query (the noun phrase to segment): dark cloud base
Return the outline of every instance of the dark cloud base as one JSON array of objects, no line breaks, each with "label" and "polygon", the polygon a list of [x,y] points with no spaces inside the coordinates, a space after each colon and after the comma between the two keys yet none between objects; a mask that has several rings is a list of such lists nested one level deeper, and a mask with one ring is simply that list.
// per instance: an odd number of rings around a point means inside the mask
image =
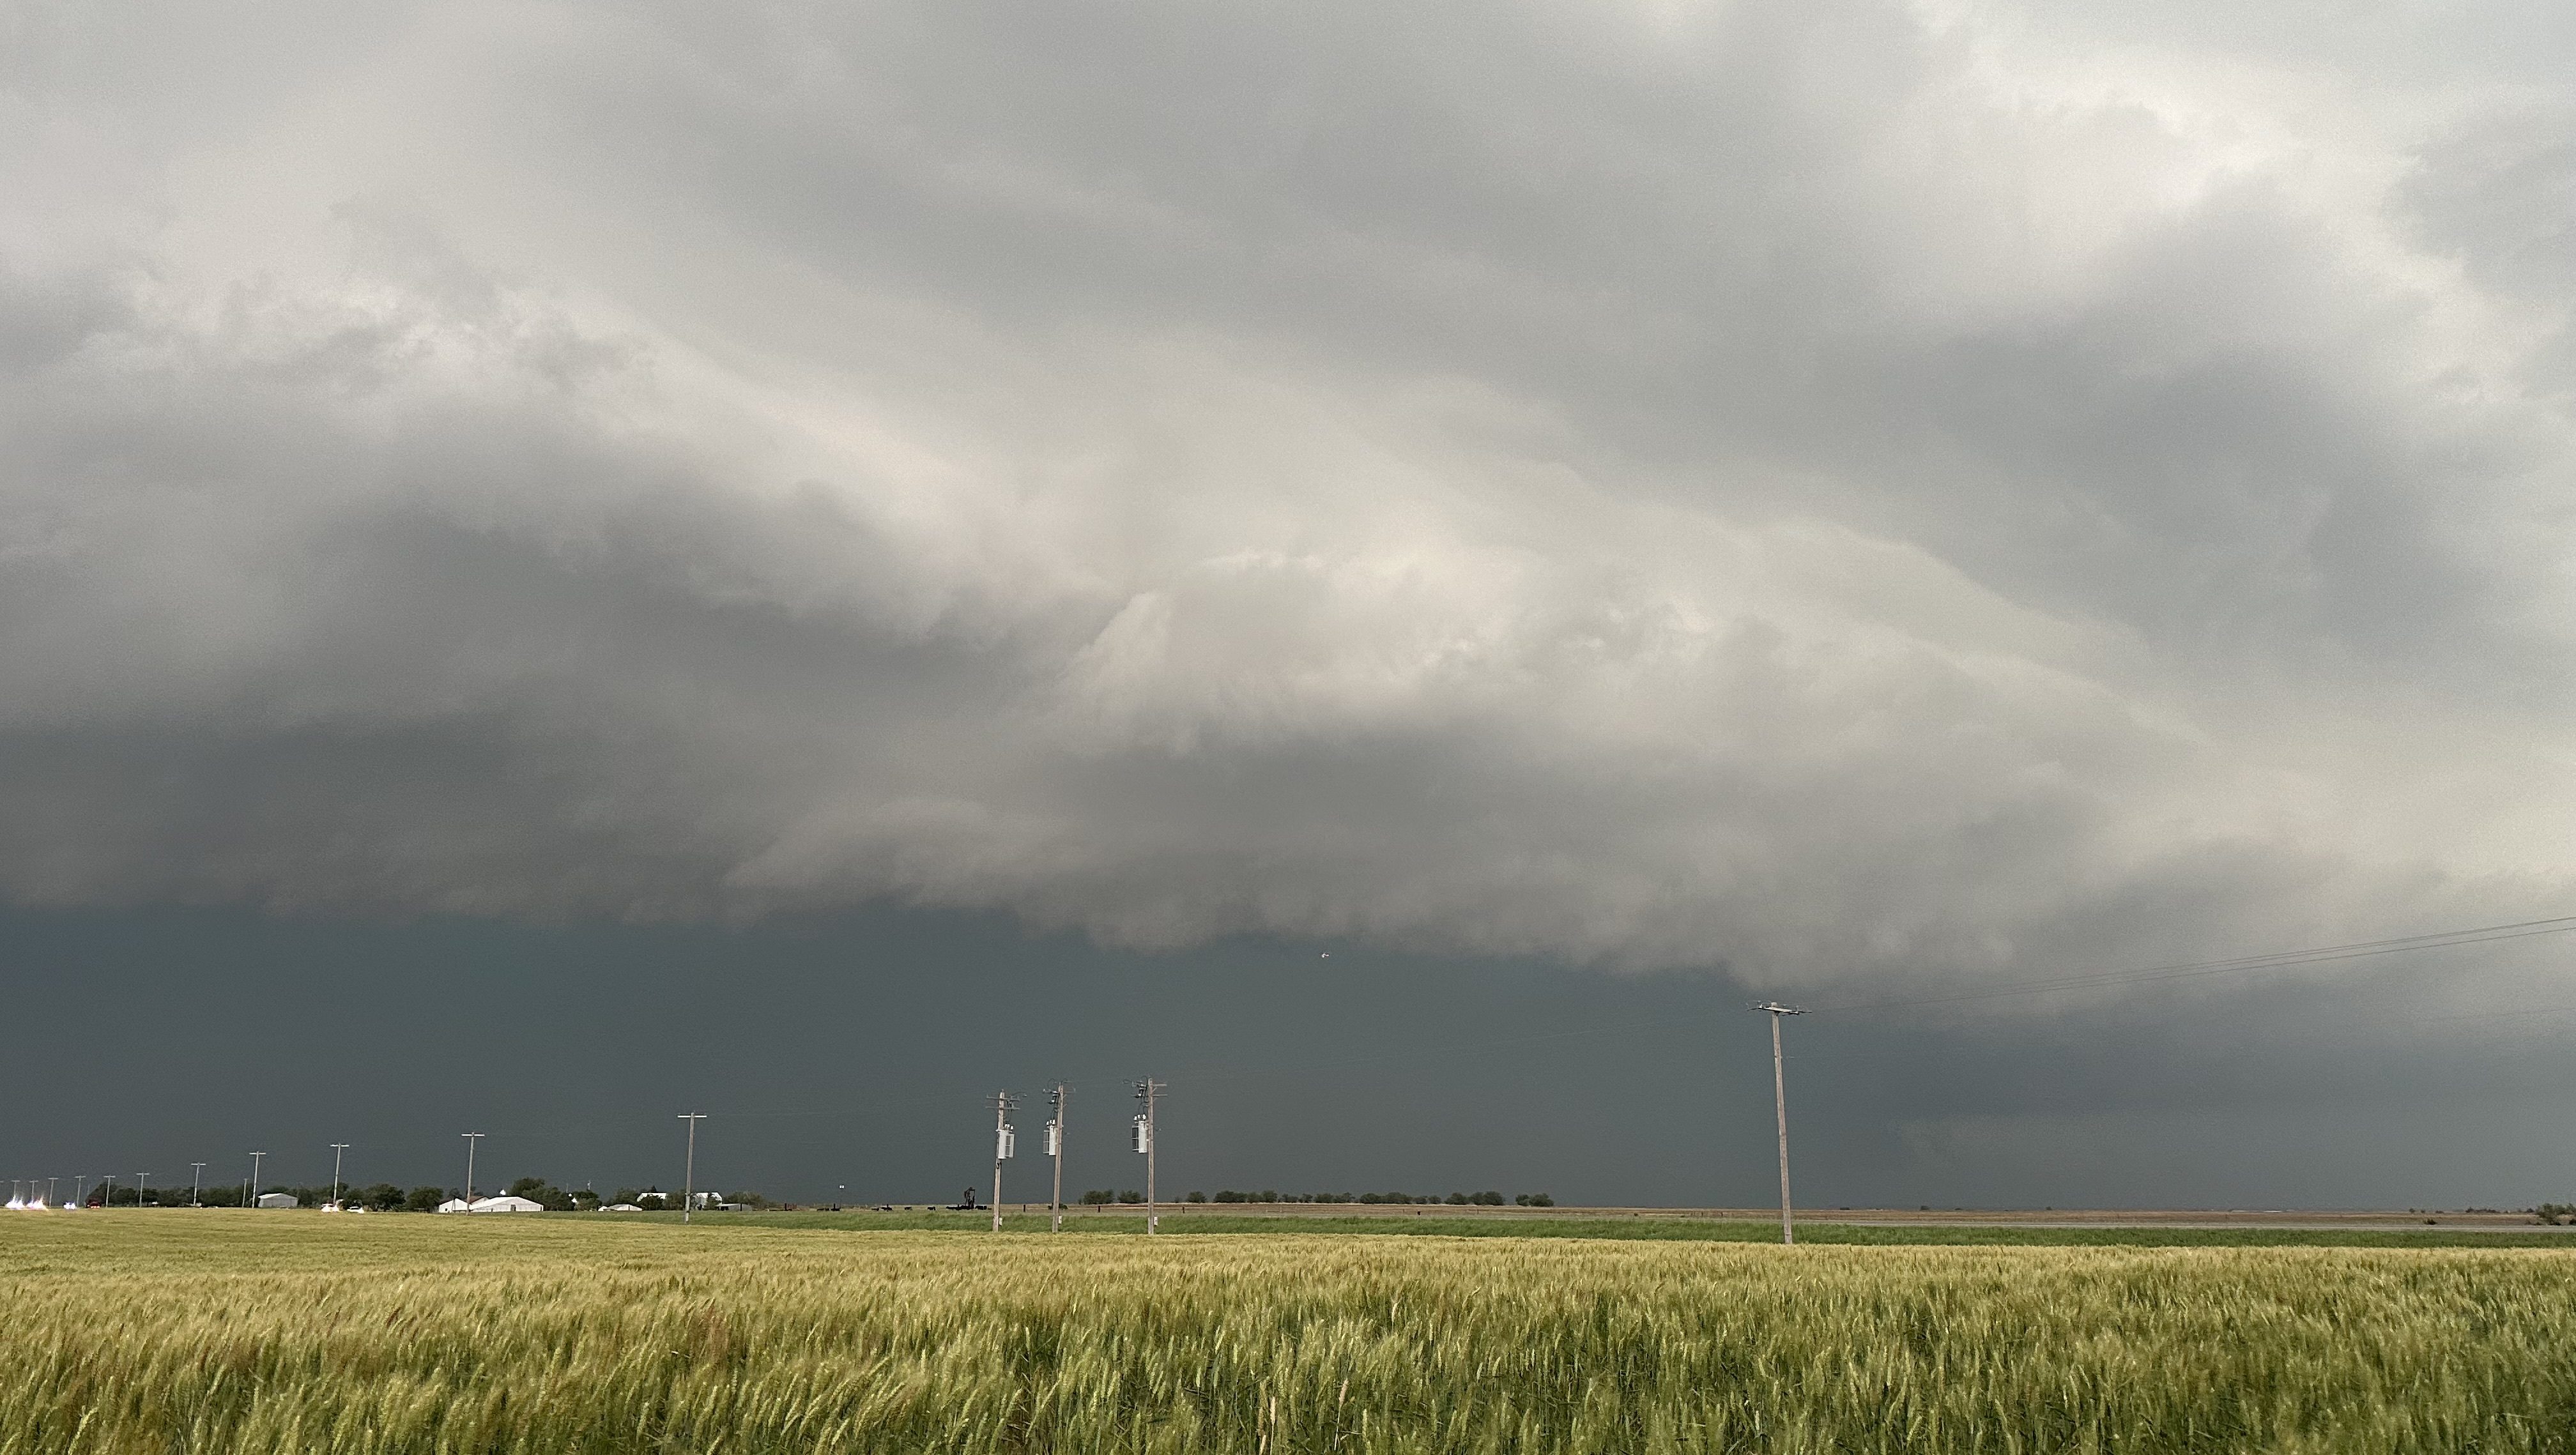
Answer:
[{"label": "dark cloud base", "polygon": [[[1524,962],[1432,961],[1264,941],[1154,958],[1025,935],[990,918],[885,911],[748,930],[528,926],[446,919],[397,925],[165,913],[7,915],[0,926],[12,1002],[13,1125],[0,1154],[12,1177],[152,1169],[161,1186],[201,1159],[222,1179],[256,1146],[285,1181],[327,1177],[328,1142],[352,1142],[352,1175],[408,1183],[461,1179],[461,1131],[486,1131],[481,1172],[627,1185],[675,1177],[680,1110],[705,1110],[701,1171],[781,1197],[927,1201],[989,1180],[989,1093],[1075,1085],[1072,1186],[1126,1186],[1136,1179],[1120,1138],[1135,1075],[1170,1079],[1163,1173],[1175,1188],[1543,1190],[1581,1202],[1761,1205],[1772,1187],[1767,1039],[1745,989],[1716,976],[1605,977]],[[2445,985],[2512,965],[2431,959],[2110,1002],[2060,996],[2002,1021],[1973,1006],[1809,1018],[1790,1027],[1800,1198],[1824,1205],[2516,1206],[2565,1198],[2571,1016],[2466,1023],[2434,1021]]]}]

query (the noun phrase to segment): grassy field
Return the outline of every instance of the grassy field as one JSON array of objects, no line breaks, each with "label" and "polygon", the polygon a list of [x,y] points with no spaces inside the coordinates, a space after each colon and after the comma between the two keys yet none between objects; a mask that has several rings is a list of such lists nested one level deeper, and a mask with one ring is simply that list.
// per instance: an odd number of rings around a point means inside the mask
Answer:
[{"label": "grassy field", "polygon": [[503,1219],[148,1212],[0,1217],[0,1455],[45,1451],[1432,1451],[2551,1451],[2576,1449],[2576,1249],[1776,1246],[1708,1241],[1483,1237],[993,1235],[565,1218]]}]

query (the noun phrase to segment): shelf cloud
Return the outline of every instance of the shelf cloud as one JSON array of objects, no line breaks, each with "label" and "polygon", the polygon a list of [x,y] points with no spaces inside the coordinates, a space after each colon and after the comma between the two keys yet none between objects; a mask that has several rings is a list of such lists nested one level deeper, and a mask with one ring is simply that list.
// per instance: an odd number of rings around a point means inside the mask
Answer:
[{"label": "shelf cloud", "polygon": [[1248,933],[1647,968],[1724,963],[1749,982],[1994,976],[2563,912],[2576,871],[2576,634],[2574,76],[2569,35],[2523,13],[2315,36],[2199,9],[1822,3],[1214,6],[1170,0],[893,0],[863,4],[22,8],[0,65],[0,873],[20,905],[245,903],[296,911],[733,919],[881,901],[990,909],[1123,945],[1172,948]]}]

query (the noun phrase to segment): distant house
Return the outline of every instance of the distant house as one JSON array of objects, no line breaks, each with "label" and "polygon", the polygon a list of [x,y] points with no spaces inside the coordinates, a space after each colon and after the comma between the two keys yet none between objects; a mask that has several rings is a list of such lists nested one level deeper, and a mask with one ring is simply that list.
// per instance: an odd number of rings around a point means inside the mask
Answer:
[{"label": "distant house", "polygon": [[300,1201],[295,1195],[284,1192],[272,1192],[259,1195],[256,1200],[256,1206],[263,1209],[289,1209],[301,1207]]},{"label": "distant house", "polygon": [[461,1198],[452,1198],[439,1204],[435,1211],[442,1213],[462,1213],[471,1211],[475,1205]]},{"label": "distant house", "polygon": [[542,1204],[528,1198],[506,1195],[501,1195],[476,1200],[465,1209],[474,1213],[517,1213],[540,1212],[545,1210]]}]

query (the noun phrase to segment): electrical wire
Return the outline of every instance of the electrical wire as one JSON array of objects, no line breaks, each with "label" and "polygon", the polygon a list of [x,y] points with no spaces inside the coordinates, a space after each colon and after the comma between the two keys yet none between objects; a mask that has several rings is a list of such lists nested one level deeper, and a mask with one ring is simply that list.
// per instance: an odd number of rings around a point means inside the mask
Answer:
[{"label": "electrical wire", "polygon": [[2179,962],[2016,983],[1953,993],[1810,1008],[1812,1013],[1832,1014],[2000,999],[2062,991],[2202,978],[2576,932],[2576,916],[2564,916],[2207,961]]}]

